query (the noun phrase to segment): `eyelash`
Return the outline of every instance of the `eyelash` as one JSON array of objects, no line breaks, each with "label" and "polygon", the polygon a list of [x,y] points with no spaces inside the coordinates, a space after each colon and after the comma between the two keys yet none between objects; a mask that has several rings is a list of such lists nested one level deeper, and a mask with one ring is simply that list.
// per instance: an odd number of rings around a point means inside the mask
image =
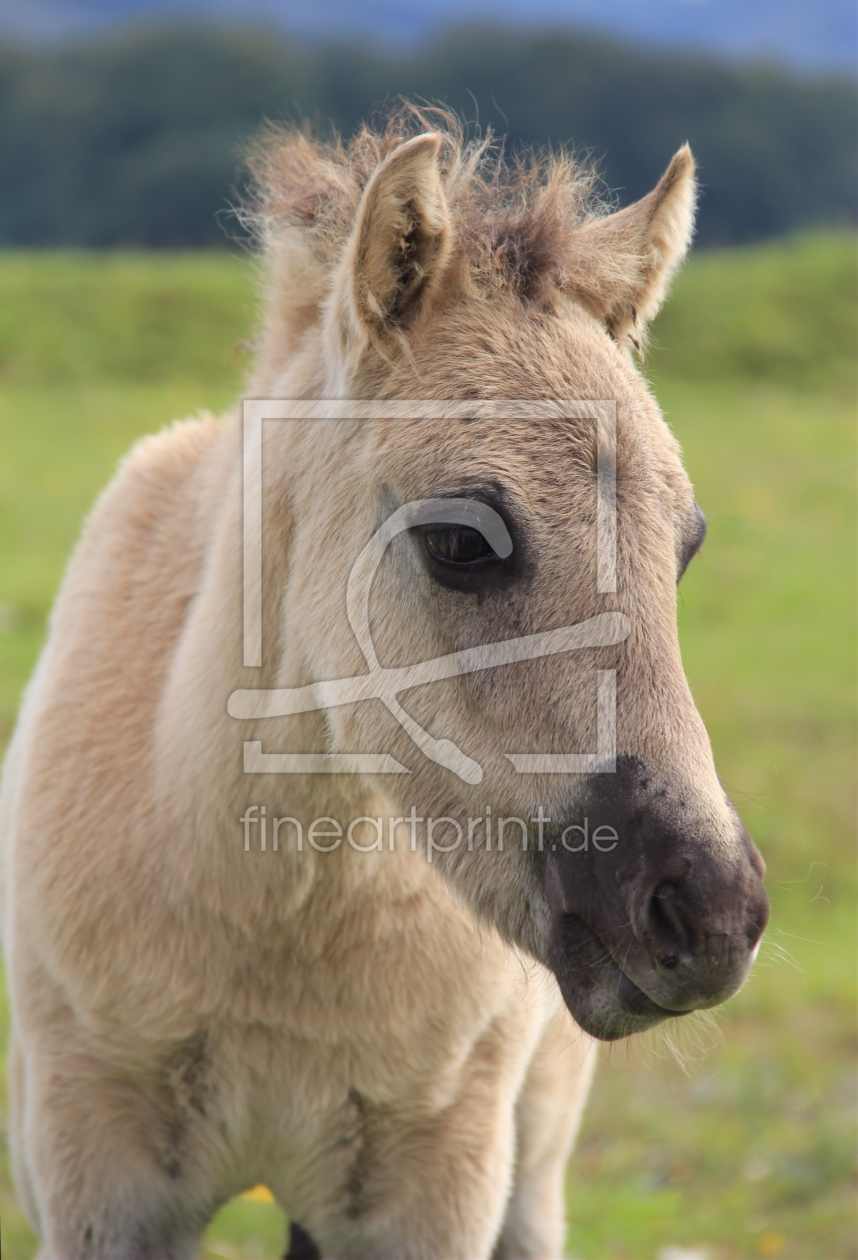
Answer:
[{"label": "eyelash", "polygon": [[424,531],[424,542],[432,558],[440,563],[460,567],[469,566],[486,561],[496,561],[500,559],[480,532],[473,527],[452,525],[434,526],[429,525]]},{"label": "eyelash", "polygon": [[499,556],[480,532],[470,526],[430,524],[421,529],[421,538],[426,566],[433,580],[449,589],[467,592],[483,590],[512,573],[508,560]]}]

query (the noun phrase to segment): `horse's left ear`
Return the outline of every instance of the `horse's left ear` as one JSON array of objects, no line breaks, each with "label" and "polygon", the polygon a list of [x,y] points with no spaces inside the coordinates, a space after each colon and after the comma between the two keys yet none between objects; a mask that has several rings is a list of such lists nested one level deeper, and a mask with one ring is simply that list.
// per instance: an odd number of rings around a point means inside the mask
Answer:
[{"label": "horse's left ear", "polygon": [[637,202],[620,211],[584,224],[575,232],[563,288],[577,297],[607,328],[616,341],[631,344],[640,350],[647,321],[656,314],[664,299],[670,280],[687,252],[693,232],[696,194],[695,163],[687,143],[677,152],[654,190]]},{"label": "horse's left ear", "polygon": [[347,257],[354,317],[372,341],[385,340],[385,334],[406,329],[419,316],[439,280],[450,249],[450,230],[440,171],[441,135],[427,132],[402,143],[385,158],[369,181],[361,199]]}]

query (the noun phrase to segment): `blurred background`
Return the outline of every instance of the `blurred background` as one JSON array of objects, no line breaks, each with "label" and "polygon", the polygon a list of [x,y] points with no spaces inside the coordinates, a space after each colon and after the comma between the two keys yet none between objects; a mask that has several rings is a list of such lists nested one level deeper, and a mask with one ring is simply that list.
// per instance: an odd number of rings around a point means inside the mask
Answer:
[{"label": "blurred background", "polygon": [[[241,392],[242,350],[256,320],[253,266],[233,206],[244,188],[243,151],[263,121],[303,117],[348,135],[360,119],[401,94],[453,105],[472,126],[508,136],[508,145],[567,144],[596,162],[605,195],[624,203],[648,191],[679,144],[689,139],[699,162],[702,191],[697,245],[655,327],[645,370],[679,439],[709,525],[708,542],[680,588],[680,631],[687,672],[726,786],[767,859],[773,921],[751,981],[711,1022],[607,1048],[569,1175],[570,1257],[604,1260],[837,1260],[855,1256],[855,780],[856,10],[852,0],[432,0],[417,5],[386,0],[186,0],[0,0],[0,751],[10,736],[21,691],[44,638],[47,613],[85,512],[134,438],[201,407],[224,408]],[[206,1236],[205,1257],[272,1257],[282,1254],[286,1222],[263,1188],[226,1206]],[[0,1233],[5,1257],[30,1258],[37,1246],[13,1194],[5,1142],[7,1095],[0,1079]],[[9,1019],[0,993],[0,1040]]]},{"label": "blurred background", "polygon": [[418,5],[327,0],[314,3],[143,3],[138,0],[0,0],[0,168],[3,174],[0,244],[12,247],[225,247],[238,230],[226,207],[242,184],[241,147],[263,118],[309,117],[322,132],[332,124],[346,135],[373,109],[400,94],[448,103],[470,121],[508,136],[513,144],[567,144],[593,156],[608,190],[630,200],[648,191],[682,139],[692,142],[705,188],[697,242],[709,246],[762,239],[817,224],[850,226],[856,216],[856,7],[848,0],[606,0],[432,1]]}]

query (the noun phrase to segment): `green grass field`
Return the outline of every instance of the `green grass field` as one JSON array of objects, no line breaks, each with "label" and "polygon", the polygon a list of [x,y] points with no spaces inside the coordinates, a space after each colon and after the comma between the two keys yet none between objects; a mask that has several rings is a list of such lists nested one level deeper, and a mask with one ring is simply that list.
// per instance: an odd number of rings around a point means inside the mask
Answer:
[{"label": "green grass field", "polygon": [[[770,930],[750,982],[711,1022],[678,1031],[606,1048],[569,1178],[570,1254],[582,1260],[679,1260],[684,1255],[719,1260],[843,1260],[856,1255],[855,1175],[856,885],[854,857],[856,714],[855,395],[856,249],[849,236],[817,235],[757,248],[702,254],[686,266],[656,327],[646,369],[686,454],[686,463],[709,521],[709,539],[681,585],[680,630],[689,680],[710,731],[721,776],[766,858],[773,910]],[[253,333],[253,289],[247,262],[226,256],[10,254],[0,260],[0,747],[11,733],[18,699],[44,636],[46,615],[83,516],[132,440],[178,415],[226,405],[239,389],[242,339]],[[271,1257],[282,1254],[285,1220],[272,1205],[241,1200],[225,1207],[206,1235],[205,1257]],[[0,1156],[0,1227],[6,1260],[34,1255],[35,1242],[15,1201],[4,1143]],[[0,1035],[5,1039],[6,1005],[0,1006]],[[5,1084],[0,1093],[0,1125],[5,1121]]]}]

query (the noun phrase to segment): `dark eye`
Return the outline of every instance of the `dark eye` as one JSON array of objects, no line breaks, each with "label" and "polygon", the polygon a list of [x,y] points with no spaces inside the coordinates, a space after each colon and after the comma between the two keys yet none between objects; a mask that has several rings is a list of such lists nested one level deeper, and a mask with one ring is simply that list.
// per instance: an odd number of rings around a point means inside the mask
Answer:
[{"label": "dark eye", "polygon": [[422,538],[429,573],[441,584],[460,590],[481,589],[494,580],[505,567],[505,563],[478,529],[465,525],[429,524],[422,529]]},{"label": "dark eye", "polygon": [[692,559],[700,550],[706,537],[707,525],[705,516],[701,508],[695,502],[695,514],[694,521],[687,539],[680,559],[677,580],[677,584],[681,580]]},{"label": "dark eye", "polygon": [[490,545],[479,531],[471,527],[462,525],[438,526],[429,525],[424,532],[425,545],[432,558],[442,563],[459,567],[472,565],[480,561],[500,559]]}]

